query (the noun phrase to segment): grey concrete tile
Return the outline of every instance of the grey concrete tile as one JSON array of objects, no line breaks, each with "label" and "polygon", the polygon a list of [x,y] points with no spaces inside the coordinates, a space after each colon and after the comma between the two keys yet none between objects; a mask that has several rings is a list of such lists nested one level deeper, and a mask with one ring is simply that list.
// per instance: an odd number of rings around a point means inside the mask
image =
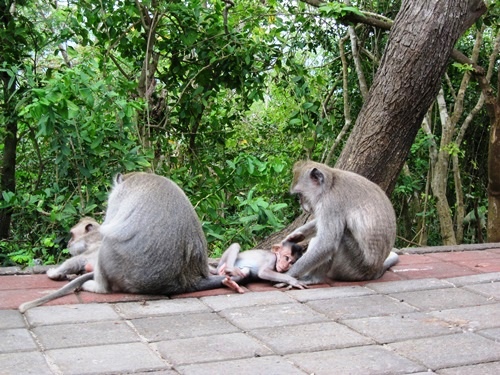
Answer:
[{"label": "grey concrete tile", "polygon": [[118,303],[114,305],[116,310],[123,316],[128,319],[133,319],[143,317],[155,316],[173,314],[181,314],[201,312],[208,312],[211,310],[197,299],[191,298],[186,298],[182,299],[162,300],[157,300],[142,302],[136,302]]},{"label": "grey concrete tile", "polygon": [[444,279],[449,282],[458,287],[467,285],[483,283],[495,281],[500,281],[500,272],[496,272],[492,273],[486,273],[474,275],[457,277]]},{"label": "grey concrete tile", "polygon": [[114,320],[121,319],[114,309],[108,304],[77,304],[73,305],[68,305],[46,306],[39,307],[28,310],[25,315],[31,327],[41,325],[59,324],[72,323],[79,323],[95,321]]},{"label": "grey concrete tile", "polygon": [[200,300],[214,310],[219,311],[230,308],[236,308],[253,306],[290,303],[294,302],[294,300],[281,291],[270,291],[266,292],[256,292],[241,294],[233,294],[204,297]]},{"label": "grey concrete tile", "polygon": [[498,362],[493,362],[481,364],[444,369],[437,371],[437,374],[442,375],[496,375],[500,374],[500,361],[496,361]]},{"label": "grey concrete tile", "polygon": [[407,313],[416,311],[416,308],[383,295],[367,295],[365,296],[313,301],[308,302],[306,305],[319,312],[322,313],[335,320],[366,317],[373,316],[381,316],[385,315]]},{"label": "grey concrete tile", "polygon": [[426,370],[423,366],[413,362],[390,351],[378,346],[365,346],[350,348],[288,355],[284,358],[291,361],[309,374],[321,375],[342,374],[354,374],[352,375],[365,374],[375,375],[382,374],[407,374]]},{"label": "grey concrete tile", "polygon": [[494,328],[490,329],[487,329],[475,332],[478,334],[480,334],[480,335],[493,340],[497,342],[500,342],[500,328]]},{"label": "grey concrete tile", "polygon": [[375,294],[372,290],[359,286],[349,286],[347,287],[323,288],[313,289],[299,290],[295,290],[287,291],[286,294],[301,302],[307,302],[313,300],[327,299],[347,297],[363,296],[364,295]]},{"label": "grey concrete tile", "polygon": [[456,325],[466,330],[471,330],[471,331],[483,329],[500,327],[500,303],[487,305],[469,307],[430,312],[430,314],[440,319]]},{"label": "grey concrete tile", "polygon": [[401,314],[379,317],[370,317],[358,319],[342,320],[341,323],[368,337],[370,337],[380,343],[386,343],[411,339],[444,335],[457,332],[462,332],[461,328],[455,325],[451,325],[431,315],[420,313],[412,313],[408,314]]},{"label": "grey concrete tile", "polygon": [[329,319],[306,306],[298,303],[291,304],[257,306],[224,310],[218,313],[236,326],[244,330],[248,330],[257,328],[274,327],[288,325],[293,325],[317,322],[326,321]]},{"label": "grey concrete tile", "polygon": [[0,329],[24,328],[26,326],[23,318],[21,313],[17,310],[0,310]]},{"label": "grey concrete tile", "polygon": [[390,296],[398,300],[402,301],[423,310],[432,310],[457,308],[471,306],[482,305],[494,302],[495,301],[488,301],[488,299],[475,293],[470,292],[463,289],[453,288],[448,288],[444,289],[437,289],[398,293],[391,294]]},{"label": "grey concrete tile", "polygon": [[234,360],[214,362],[210,363],[196,364],[176,367],[177,371],[183,375],[196,375],[219,374],[227,374],[250,375],[262,374],[283,375],[305,375],[307,374],[280,357],[274,356],[267,356],[265,357],[257,357],[245,359]]},{"label": "grey concrete tile", "polygon": [[40,326],[33,329],[33,331],[39,341],[46,350],[52,349],[101,345],[134,342],[139,341],[139,338],[126,322],[122,321],[105,321],[103,322],[75,323],[58,325]]},{"label": "grey concrete tile", "polygon": [[24,328],[18,328],[16,329],[12,329],[0,330],[0,353],[14,352],[21,351],[32,351],[37,349],[37,346],[28,330]]},{"label": "grey concrete tile", "polygon": [[446,281],[434,278],[429,278],[427,279],[419,279],[409,280],[393,281],[380,283],[371,283],[364,286],[377,292],[385,294],[423,290],[433,289],[450,288],[454,285]]},{"label": "grey concrete tile", "polygon": [[53,373],[48,366],[47,363],[41,353],[37,352],[19,352],[17,353],[0,354],[0,373],[3,375],[21,375],[19,374],[27,375],[31,374],[36,375],[52,375]]},{"label": "grey concrete tile", "polygon": [[293,326],[284,326],[251,330],[249,333],[263,342],[275,352],[279,354],[285,354],[307,352],[373,344],[373,340],[363,336],[356,332],[340,324],[333,322],[322,322],[320,323],[305,324]]},{"label": "grey concrete tile", "polygon": [[464,287],[464,289],[480,294],[486,297],[487,298],[493,298],[499,301],[500,301],[500,282],[492,282],[488,283],[471,285]]},{"label": "grey concrete tile", "polygon": [[159,369],[170,369],[169,365],[161,359],[143,343],[126,343],[126,344],[104,345],[76,348],[60,349],[50,350],[46,352],[53,362],[60,370],[64,375],[79,374],[118,373],[145,371]]},{"label": "grey concrete tile", "polygon": [[192,338],[158,342],[153,344],[162,356],[175,365],[180,365],[207,362],[230,360],[241,358],[249,358],[259,356],[271,355],[273,353],[258,341],[242,333],[231,333],[212,336],[196,337]]},{"label": "grey concrete tile", "polygon": [[500,360],[500,344],[493,341],[472,333],[459,333],[459,334],[412,340],[396,343],[389,344],[389,347],[398,353],[406,357],[424,364],[428,368],[435,370],[446,368]]},{"label": "grey concrete tile", "polygon": [[163,317],[152,317],[132,320],[131,323],[137,330],[137,331],[149,341],[158,341],[178,339],[237,332],[238,329],[215,313],[194,313],[196,314],[161,316]]}]

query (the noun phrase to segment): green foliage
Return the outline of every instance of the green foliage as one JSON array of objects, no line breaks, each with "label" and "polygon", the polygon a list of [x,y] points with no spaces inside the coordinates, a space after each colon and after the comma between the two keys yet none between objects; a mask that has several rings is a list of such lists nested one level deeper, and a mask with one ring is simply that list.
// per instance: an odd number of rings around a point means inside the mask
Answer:
[{"label": "green foliage", "polygon": [[[233,242],[239,242],[245,250],[288,224],[301,210],[288,193],[294,161],[308,157],[321,161],[345,123],[339,42],[347,30],[335,20],[369,11],[394,19],[401,2],[353,2],[351,7],[339,2],[325,2],[318,10],[300,2],[237,0],[224,18],[225,2],[220,0],[179,2],[115,1],[58,3],[57,10],[48,0],[17,1],[15,17],[8,12],[11,2],[0,4],[6,21],[0,25],[0,73],[2,77],[0,95],[0,125],[15,118],[18,128],[16,171],[16,191],[1,191],[0,209],[13,211],[12,237],[0,241],[0,264],[58,263],[69,255],[65,249],[69,228],[84,214],[102,220],[112,176],[118,172],[147,170],[170,177],[186,192],[203,224],[211,254],[217,256]],[[425,227],[428,245],[440,244],[439,225],[428,181],[430,142],[441,137],[438,130],[431,138],[420,131],[412,147],[405,171],[400,176],[392,198],[398,217],[399,246],[411,245]],[[448,154],[460,156],[466,193],[478,208],[467,205],[465,241],[477,239],[485,212],[487,140],[487,120],[483,112],[459,149],[453,142],[446,147]],[[362,68],[370,85],[387,39],[387,34],[361,24],[356,30],[362,52]],[[351,112],[353,120],[363,104],[354,67],[349,59],[348,82]],[[462,75],[472,67],[455,63],[447,72],[453,87],[457,87]],[[145,94],[139,88],[144,69],[157,58],[158,63]],[[473,40],[468,34],[457,44],[464,53],[472,50]],[[483,23],[490,24],[499,7],[491,5]],[[463,102],[469,112],[477,101],[477,91]],[[485,35],[486,50],[492,49],[493,32]],[[485,67],[489,54],[481,52],[478,62]],[[345,41],[346,57],[352,58],[349,39]],[[5,137],[4,126],[0,126],[0,139]],[[446,99],[455,95],[450,88]],[[154,19],[156,29],[147,23]]]}]

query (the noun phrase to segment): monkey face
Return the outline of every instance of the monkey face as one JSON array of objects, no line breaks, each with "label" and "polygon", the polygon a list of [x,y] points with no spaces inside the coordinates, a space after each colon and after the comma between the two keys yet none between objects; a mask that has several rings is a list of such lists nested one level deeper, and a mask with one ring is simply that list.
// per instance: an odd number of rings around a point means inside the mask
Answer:
[{"label": "monkey face", "polygon": [[290,192],[298,196],[303,211],[307,213],[314,213],[314,208],[318,206],[318,202],[321,198],[321,196],[325,182],[326,177],[324,172],[319,167],[319,163],[310,162],[304,163],[300,162],[295,165],[293,172],[294,174],[292,185]]},{"label": "monkey face", "polygon": [[273,245],[272,250],[276,255],[276,264],[275,268],[277,272],[282,273],[288,271],[295,262],[296,262],[297,258],[296,256],[292,255],[292,250],[289,246],[277,245]]}]

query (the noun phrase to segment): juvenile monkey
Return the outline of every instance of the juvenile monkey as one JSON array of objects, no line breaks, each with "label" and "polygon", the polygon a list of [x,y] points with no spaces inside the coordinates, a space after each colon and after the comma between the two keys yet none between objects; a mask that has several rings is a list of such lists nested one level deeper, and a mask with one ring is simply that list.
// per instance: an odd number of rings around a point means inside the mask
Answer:
[{"label": "juvenile monkey", "polygon": [[64,280],[68,278],[68,275],[77,274],[81,274],[86,271],[86,267],[92,269],[97,262],[98,250],[101,244],[102,236],[99,231],[100,225],[97,221],[89,217],[83,217],[76,225],[71,228],[70,233],[71,237],[68,243],[68,248],[72,257],[64,262],[56,268],[47,269],[47,275],[50,279],[57,280]]},{"label": "juvenile monkey", "polygon": [[[99,230],[102,235],[101,247],[98,252],[98,260],[93,272],[82,275],[54,293],[58,297],[68,293],[80,286],[83,290],[98,293],[118,292],[148,294],[162,294],[167,295],[221,287],[226,277],[221,275],[209,275],[206,240],[199,220],[193,207],[184,193],[175,183],[164,177],[147,173],[132,173],[116,176],[113,188],[109,196],[105,219]],[[48,295],[37,300],[26,303],[18,308],[22,312],[53,299],[54,295]]]},{"label": "juvenile monkey", "polygon": [[323,164],[310,161],[296,163],[293,170],[293,180],[290,193],[298,195],[303,211],[315,214],[315,219],[296,229],[286,237],[285,241],[298,242],[311,237],[307,252],[291,268],[288,275],[310,284],[320,282],[326,277],[336,280],[353,281],[378,279],[388,268],[397,263],[399,257],[391,250],[395,242],[396,232],[395,214],[392,205],[384,192],[378,185],[355,173],[329,167]]},{"label": "juvenile monkey", "polygon": [[[221,258],[217,270],[219,274],[231,276],[231,280],[237,283],[248,281],[254,279],[258,279],[284,283],[302,289],[306,287],[296,279],[284,273],[303,255],[303,249],[300,245],[290,242],[285,242],[282,244],[274,244],[271,251],[267,250],[256,249],[240,252],[240,245],[236,243],[232,244],[224,253]],[[242,289],[238,287],[237,292],[243,293]],[[234,284],[229,285],[229,287],[233,289]]]}]

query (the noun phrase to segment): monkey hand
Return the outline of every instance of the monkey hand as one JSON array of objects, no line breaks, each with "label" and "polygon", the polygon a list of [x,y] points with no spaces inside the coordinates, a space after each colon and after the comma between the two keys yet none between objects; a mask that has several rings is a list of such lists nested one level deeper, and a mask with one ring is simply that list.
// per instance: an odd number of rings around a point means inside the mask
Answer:
[{"label": "monkey hand", "polygon": [[305,238],[304,234],[300,232],[294,232],[287,236],[283,242],[287,242],[285,241],[296,243],[303,241]]},{"label": "monkey hand", "polygon": [[274,287],[279,288],[285,288],[289,290],[293,288],[302,289],[307,289],[308,287],[305,283],[298,281],[300,280],[294,279],[286,282],[282,282],[275,284],[274,283]]},{"label": "monkey hand", "polygon": [[66,280],[67,278],[67,277],[64,273],[60,273],[57,269],[58,268],[51,268],[46,271],[46,274],[50,279],[55,280],[61,281],[62,280]]},{"label": "monkey hand", "polygon": [[221,266],[220,264],[218,271],[219,275],[236,276],[245,278],[246,276],[242,271],[241,269],[237,267],[231,268],[227,267],[225,262]]}]

